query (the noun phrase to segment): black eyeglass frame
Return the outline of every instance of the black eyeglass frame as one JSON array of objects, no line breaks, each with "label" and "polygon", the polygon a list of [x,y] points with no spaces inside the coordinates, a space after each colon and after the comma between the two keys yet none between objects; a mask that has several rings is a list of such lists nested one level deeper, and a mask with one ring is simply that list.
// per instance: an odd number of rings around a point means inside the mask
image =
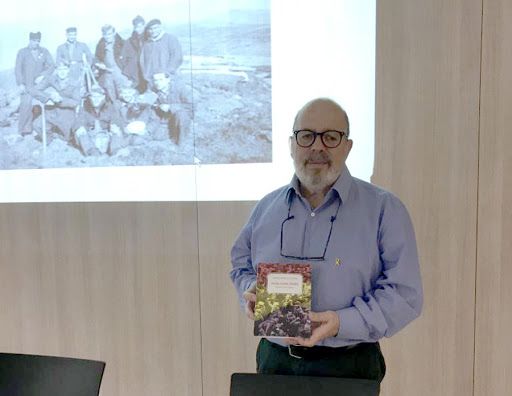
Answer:
[{"label": "black eyeglass frame", "polygon": [[338,206],[335,215],[330,217],[330,224],[331,222],[329,233],[325,245],[322,256],[316,257],[287,255],[283,254],[283,236],[284,224],[288,221],[294,219],[294,215],[290,216],[291,208],[291,204],[292,200],[291,199],[288,208],[288,213],[287,218],[283,221],[281,225],[280,244],[280,255],[285,258],[297,260],[321,261],[325,261],[325,256],[331,236],[333,228],[333,224],[337,217],[340,209],[341,203],[341,199],[338,199]]},{"label": "black eyeglass frame", "polygon": [[[343,140],[344,136],[348,136],[347,132],[343,131],[333,130],[327,130],[323,132],[318,132],[308,129],[301,129],[299,130],[294,130],[293,132],[295,139],[296,143],[301,147],[305,148],[310,147],[315,143],[317,137],[319,135],[323,145],[328,148],[335,148],[339,146]],[[328,133],[333,133],[331,132],[335,132],[340,134],[340,140],[335,146],[331,146],[327,144],[324,140],[324,136]],[[313,134],[313,138],[312,142],[308,145],[299,144],[298,135],[301,132],[308,132]]]}]

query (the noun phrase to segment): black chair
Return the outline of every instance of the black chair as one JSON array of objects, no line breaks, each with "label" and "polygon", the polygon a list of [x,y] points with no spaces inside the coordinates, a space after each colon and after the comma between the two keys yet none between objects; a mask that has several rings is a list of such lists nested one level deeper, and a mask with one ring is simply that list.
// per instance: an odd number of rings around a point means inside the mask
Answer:
[{"label": "black chair", "polygon": [[283,375],[251,374],[236,373],[231,376],[231,383],[230,396],[329,396],[375,396],[379,395],[380,389],[380,385],[377,381],[356,379],[325,377]]},{"label": "black chair", "polygon": [[0,353],[0,396],[98,396],[105,365],[105,362],[71,358],[5,353]]}]

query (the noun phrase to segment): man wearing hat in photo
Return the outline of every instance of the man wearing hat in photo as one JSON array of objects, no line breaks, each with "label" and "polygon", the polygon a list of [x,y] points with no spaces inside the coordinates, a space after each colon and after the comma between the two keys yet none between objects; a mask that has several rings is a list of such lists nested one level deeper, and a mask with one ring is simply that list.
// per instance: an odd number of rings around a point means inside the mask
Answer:
[{"label": "man wearing hat in photo", "polygon": [[77,27],[68,27],[66,30],[66,42],[57,48],[56,59],[57,64],[63,62],[69,65],[69,77],[73,80],[83,82],[84,68],[84,58],[88,65],[91,65],[92,61],[92,54],[87,44],[77,41]]},{"label": "man wearing hat in photo", "polygon": [[139,61],[144,42],[145,22],[143,18],[138,14],[132,21],[133,31],[131,36],[124,44],[121,55],[122,71],[124,75],[134,82],[136,87],[141,92],[145,92],[147,85],[143,79]]},{"label": "man wearing hat in photo", "polygon": [[181,45],[176,37],[163,31],[161,21],[157,19],[153,19],[146,25],[147,39],[141,51],[140,63],[141,69],[145,80],[150,83],[155,73],[164,72],[173,75],[182,64],[183,58]]},{"label": "man wearing hat in photo", "polygon": [[20,91],[20,100],[19,115],[18,130],[21,135],[27,135],[32,133],[32,124],[33,120],[32,107],[32,97],[29,92],[33,87],[51,74],[54,69],[54,62],[49,52],[46,48],[40,47],[41,36],[41,32],[31,33],[29,35],[29,42],[28,46],[19,50],[16,59],[15,72],[16,82]]},{"label": "man wearing hat in photo", "polygon": [[[70,78],[70,68],[66,63],[62,62],[56,65],[55,74],[44,80],[36,87],[32,90],[32,95],[42,103],[45,107],[46,132],[49,132],[47,141],[50,142],[53,137],[52,132],[59,134],[67,142],[70,140],[71,130],[76,121],[76,116],[78,108],[81,99],[79,82]],[[34,128],[41,141],[42,120],[39,118],[34,121]]]},{"label": "man wearing hat in photo", "polygon": [[85,156],[98,156],[106,153],[110,155],[114,154],[117,150],[125,145],[121,128],[122,124],[122,120],[116,108],[106,95],[104,89],[99,86],[93,86],[89,95],[85,103],[78,116],[73,128],[75,141],[76,144]]},{"label": "man wearing hat in photo", "polygon": [[156,94],[151,91],[141,94],[136,88],[128,84],[121,88],[117,105],[119,113],[123,121],[123,130],[125,134],[127,144],[132,145],[136,145],[144,143],[150,137],[147,131],[147,126],[150,120],[152,111],[151,107],[156,99]]}]

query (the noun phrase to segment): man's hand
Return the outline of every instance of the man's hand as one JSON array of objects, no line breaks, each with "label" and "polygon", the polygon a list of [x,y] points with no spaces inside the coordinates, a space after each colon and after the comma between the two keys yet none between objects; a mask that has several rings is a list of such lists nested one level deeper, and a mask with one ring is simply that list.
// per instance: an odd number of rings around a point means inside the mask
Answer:
[{"label": "man's hand", "polygon": [[55,91],[50,94],[50,98],[54,103],[58,103],[62,101],[62,99],[61,95],[57,92]]},{"label": "man's hand", "polygon": [[85,127],[81,126],[75,132],[76,137],[78,138],[82,136],[87,135],[87,129],[86,131]]},{"label": "man's hand", "polygon": [[110,129],[111,134],[117,136],[122,136],[122,132],[120,128],[120,127],[115,124],[111,124]]},{"label": "man's hand", "polygon": [[103,70],[107,70],[107,66],[104,63],[100,62],[96,62],[95,65],[98,69]]},{"label": "man's hand", "polygon": [[255,284],[243,293],[243,297],[246,301],[245,308],[245,312],[248,317],[253,321],[255,317],[254,312],[256,299],[256,295],[255,293],[256,289],[256,285]]},{"label": "man's hand", "polygon": [[312,333],[311,337],[307,339],[300,337],[295,337],[284,339],[288,344],[305,346],[307,347],[311,347],[315,345],[319,342],[327,338],[335,336],[338,334],[340,326],[339,318],[337,313],[333,311],[325,311],[323,312],[310,312],[310,318],[312,322]]},{"label": "man's hand", "polygon": [[163,103],[165,104],[160,104],[159,108],[160,108],[161,111],[166,112],[170,112],[171,107],[169,106],[171,105],[167,104]]}]

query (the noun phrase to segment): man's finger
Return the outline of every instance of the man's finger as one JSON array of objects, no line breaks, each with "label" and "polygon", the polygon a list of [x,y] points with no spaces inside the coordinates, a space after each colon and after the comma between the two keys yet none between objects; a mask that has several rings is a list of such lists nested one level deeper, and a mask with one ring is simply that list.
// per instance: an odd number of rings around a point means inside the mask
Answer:
[{"label": "man's finger", "polygon": [[289,345],[300,345],[301,340],[303,340],[303,338],[299,337],[289,337],[282,340]]},{"label": "man's finger", "polygon": [[312,338],[304,339],[306,338],[296,337],[298,338],[293,338],[293,342],[290,342],[291,345],[298,345],[307,347],[311,347],[315,345],[317,343]]},{"label": "man's finger", "polygon": [[256,301],[256,294],[255,294],[251,292],[247,291],[243,293],[244,300],[254,302]]},{"label": "man's finger", "polygon": [[247,316],[252,320],[256,319],[255,318],[254,311],[254,304],[253,302],[247,301],[245,307],[245,311]]},{"label": "man's finger", "polygon": [[309,316],[312,322],[326,322],[329,320],[330,316],[328,312],[316,312],[310,311],[310,315]]},{"label": "man's finger", "polygon": [[329,337],[330,335],[330,327],[326,324],[320,326],[312,333],[311,337],[307,340],[311,345],[308,346],[312,346],[325,339]]},{"label": "man's finger", "polygon": [[256,296],[255,291],[256,293],[256,283],[254,282],[242,295],[245,300],[246,300],[245,309],[246,314],[251,320],[255,320],[255,316],[254,312],[255,308]]},{"label": "man's finger", "polygon": [[330,329],[329,325],[325,324],[322,324],[322,325],[315,329],[312,333],[311,337],[307,339],[305,339],[299,340],[301,345],[308,347],[310,347],[314,346],[319,342],[329,337],[330,335]]}]

